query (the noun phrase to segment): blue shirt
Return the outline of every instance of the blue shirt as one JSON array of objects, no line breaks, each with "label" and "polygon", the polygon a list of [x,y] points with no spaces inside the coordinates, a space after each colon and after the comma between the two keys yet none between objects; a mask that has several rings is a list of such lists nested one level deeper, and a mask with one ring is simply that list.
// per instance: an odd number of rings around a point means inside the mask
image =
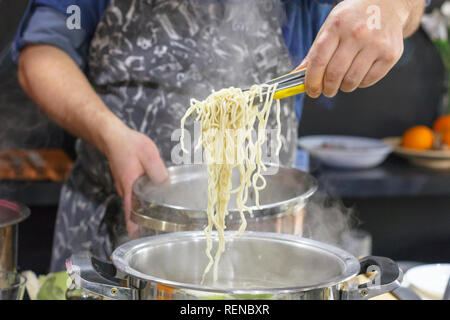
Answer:
[{"label": "blue shirt", "polygon": [[[55,46],[66,52],[82,69],[86,70],[89,45],[104,12],[109,4],[110,0],[34,0],[30,3],[19,27],[12,49],[13,60],[17,62],[21,51],[27,44],[47,44]],[[294,66],[298,65],[306,55],[315,37],[330,11],[334,1],[330,0],[282,0],[284,12],[280,14],[283,36]],[[81,16],[81,29],[70,30],[66,24],[66,19],[72,13],[67,10],[70,5],[76,5],[80,8]],[[298,118],[300,118],[304,95],[298,95],[295,104]]]}]

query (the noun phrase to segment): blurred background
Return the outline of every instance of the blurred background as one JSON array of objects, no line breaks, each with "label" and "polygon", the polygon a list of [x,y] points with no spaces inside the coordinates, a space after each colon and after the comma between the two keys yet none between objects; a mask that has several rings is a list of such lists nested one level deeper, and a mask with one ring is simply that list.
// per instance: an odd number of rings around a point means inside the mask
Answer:
[{"label": "blurred background", "polygon": [[[403,261],[438,262],[450,261],[450,169],[434,169],[415,165],[394,152],[378,167],[350,170],[325,165],[313,155],[300,151],[298,166],[303,167],[307,162],[307,169],[318,178],[322,189],[335,199],[341,199],[343,206],[351,209],[358,227],[368,232],[372,238],[372,253]],[[48,120],[26,96],[18,85],[15,67],[10,58],[10,45],[27,4],[26,0],[0,1],[0,197],[25,204],[31,208],[32,215],[20,225],[19,244],[19,266],[22,270],[31,269],[39,274],[48,272],[54,224],[61,186],[74,158],[74,138]],[[405,50],[401,60],[387,77],[375,86],[348,94],[340,93],[333,99],[321,98],[314,100],[307,98],[299,128],[299,138],[314,135],[340,135],[359,136],[380,139],[387,137],[401,137],[409,128],[420,125],[431,127],[437,118],[449,112],[448,83],[450,52],[448,47],[446,10],[441,8],[445,1],[432,1],[420,29],[411,37],[405,41]],[[23,162],[25,156],[28,160],[29,172]],[[6,5],[8,14],[4,14]]]}]

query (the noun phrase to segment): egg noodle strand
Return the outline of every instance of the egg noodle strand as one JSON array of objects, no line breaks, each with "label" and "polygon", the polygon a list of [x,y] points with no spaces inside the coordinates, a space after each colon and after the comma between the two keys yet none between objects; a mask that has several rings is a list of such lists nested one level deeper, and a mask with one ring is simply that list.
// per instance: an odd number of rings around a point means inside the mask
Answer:
[{"label": "egg noodle strand", "polygon": [[[273,102],[273,98],[277,85],[255,85],[246,91],[232,87],[213,92],[203,101],[191,99],[190,107],[180,122],[182,131],[180,141],[183,152],[188,153],[184,145],[184,131],[185,123],[188,117],[193,117],[201,123],[201,136],[195,149],[203,145],[207,164],[208,182],[208,201],[207,210],[208,224],[204,230],[206,237],[206,252],[209,262],[203,274],[202,283],[205,281],[205,277],[214,265],[213,280],[217,281],[219,259],[225,250],[225,219],[228,214],[228,205],[231,194],[236,193],[236,207],[240,214],[241,224],[235,235],[240,235],[245,231],[247,224],[245,216],[245,212],[252,216],[252,209],[246,205],[249,195],[249,188],[253,188],[256,207],[260,207],[259,192],[266,187],[266,181],[262,173],[266,168],[262,160],[262,147],[266,139],[266,128]],[[281,140],[280,103],[277,99],[277,145],[276,154],[278,155],[281,148]],[[217,229],[219,240],[218,247],[214,257],[212,255],[212,232],[213,228]],[[232,190],[232,172],[236,167],[240,175],[240,185]],[[256,126],[256,139],[251,136]]]}]

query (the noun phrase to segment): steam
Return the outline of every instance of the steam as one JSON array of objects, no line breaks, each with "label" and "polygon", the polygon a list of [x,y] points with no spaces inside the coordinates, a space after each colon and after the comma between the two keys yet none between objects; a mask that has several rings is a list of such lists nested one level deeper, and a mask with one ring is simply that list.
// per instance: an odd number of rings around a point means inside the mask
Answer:
[{"label": "steam", "polygon": [[[249,71],[255,67],[260,69],[275,68],[277,63],[276,59],[266,59],[269,57],[274,58],[270,46],[255,48],[249,42],[248,34],[263,38],[270,27],[264,12],[274,10],[279,14],[278,21],[286,20],[281,14],[285,11],[278,9],[282,1],[274,0],[231,0],[229,1],[206,1],[199,4],[199,12],[204,12],[206,6],[211,23],[209,27],[201,30],[199,45],[201,50],[214,50],[214,60],[202,61],[195,65],[201,69],[197,71],[202,75],[203,79],[187,91],[191,97],[203,100],[211,93],[211,89],[218,90],[232,86],[244,88],[270,80],[269,78],[259,78],[266,75],[259,75]],[[259,54],[255,54],[254,49],[258,49]],[[196,25],[190,28],[197,29]]]},{"label": "steam", "polygon": [[50,139],[61,138],[54,135],[57,127],[48,120],[48,119],[25,95],[18,84],[17,76],[12,72],[0,80],[0,151],[33,148],[42,148],[50,145]]},{"label": "steam", "polygon": [[[0,78],[0,152],[23,149],[35,149],[51,147],[55,147],[58,143],[62,142],[63,137],[62,133],[38,108],[25,94],[20,87],[16,76],[14,70]],[[4,183],[0,185],[0,198],[9,197],[12,192],[21,187],[21,184],[6,184]],[[0,157],[0,167],[8,164]]]},{"label": "steam", "polygon": [[345,207],[342,201],[327,194],[322,191],[318,191],[311,199],[307,205],[307,213],[305,217],[303,236],[309,238],[323,242],[339,246],[342,242],[344,235],[349,233],[358,223],[352,208]]},{"label": "steam", "polygon": [[320,183],[321,187],[311,198],[307,204],[302,236],[333,245],[341,248],[356,256],[367,255],[371,254],[372,240],[370,234],[364,231],[359,229],[361,222],[357,217],[355,208],[347,207],[342,200],[342,199],[336,196],[337,192],[336,187],[327,180],[322,179]]},{"label": "steam", "polygon": [[342,249],[357,257],[370,255],[372,252],[372,238],[370,234],[363,230],[359,229],[361,222],[356,216],[354,208],[350,208],[345,206],[341,199],[332,196],[323,191],[318,191],[310,200],[307,204],[302,236],[308,238],[333,245]]}]

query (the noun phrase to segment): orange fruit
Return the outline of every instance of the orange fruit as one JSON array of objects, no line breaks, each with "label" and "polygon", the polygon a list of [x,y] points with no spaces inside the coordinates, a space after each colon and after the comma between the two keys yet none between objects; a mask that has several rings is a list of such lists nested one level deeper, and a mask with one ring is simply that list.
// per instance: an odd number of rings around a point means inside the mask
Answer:
[{"label": "orange fruit", "polygon": [[429,128],[425,126],[416,126],[411,128],[405,132],[402,138],[402,147],[419,150],[425,150],[433,148],[434,136],[433,131]]},{"label": "orange fruit", "polygon": [[450,147],[450,130],[446,130],[448,131],[443,132],[441,136],[442,143],[449,147]]},{"label": "orange fruit", "polygon": [[436,132],[441,133],[445,131],[450,130],[450,115],[443,115],[436,120],[433,125],[433,130]]}]

